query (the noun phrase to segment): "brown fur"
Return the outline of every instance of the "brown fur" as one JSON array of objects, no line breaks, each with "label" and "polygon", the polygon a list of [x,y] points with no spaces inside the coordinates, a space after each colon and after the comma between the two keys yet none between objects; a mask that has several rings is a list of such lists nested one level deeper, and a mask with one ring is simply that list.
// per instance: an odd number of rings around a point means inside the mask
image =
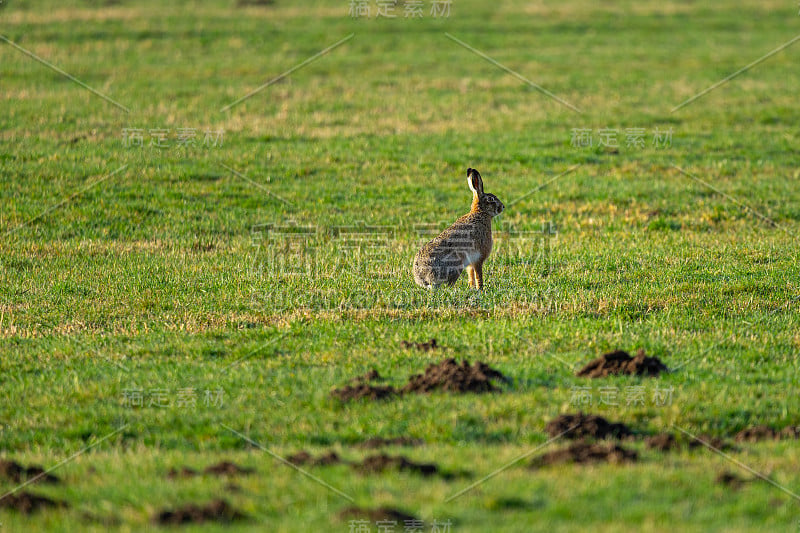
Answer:
[{"label": "brown fur", "polygon": [[492,251],[491,219],[503,211],[504,206],[495,195],[484,193],[482,179],[478,171],[470,168],[467,172],[469,185],[473,192],[473,199],[470,212],[460,218],[433,240],[424,245],[415,257],[413,271],[415,280],[418,285],[428,288],[436,288],[444,284],[453,285],[460,276],[461,272],[466,268],[470,286],[478,290],[483,288],[483,264]]}]

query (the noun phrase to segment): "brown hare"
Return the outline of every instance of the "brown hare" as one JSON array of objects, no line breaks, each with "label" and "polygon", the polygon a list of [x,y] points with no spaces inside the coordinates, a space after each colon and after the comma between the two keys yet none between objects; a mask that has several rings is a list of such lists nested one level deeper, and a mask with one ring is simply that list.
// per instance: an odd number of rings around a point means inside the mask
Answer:
[{"label": "brown hare", "polygon": [[504,204],[493,194],[484,192],[482,179],[477,169],[467,168],[468,184],[473,193],[473,199],[469,213],[461,217],[438,236],[423,246],[416,256],[413,265],[414,282],[423,287],[433,289],[445,284],[452,285],[458,280],[463,269],[467,268],[470,287],[481,290],[483,286],[483,264],[491,252],[492,245],[491,219],[504,211]]}]

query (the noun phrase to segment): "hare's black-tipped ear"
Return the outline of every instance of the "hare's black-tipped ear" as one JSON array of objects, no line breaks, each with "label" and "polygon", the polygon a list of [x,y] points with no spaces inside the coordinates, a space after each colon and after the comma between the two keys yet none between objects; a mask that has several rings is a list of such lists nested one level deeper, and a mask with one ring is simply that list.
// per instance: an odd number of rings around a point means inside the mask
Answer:
[{"label": "hare's black-tipped ear", "polygon": [[472,168],[468,168],[467,172],[468,180],[468,184],[471,190],[475,193],[479,195],[484,195],[482,178],[477,170]]}]

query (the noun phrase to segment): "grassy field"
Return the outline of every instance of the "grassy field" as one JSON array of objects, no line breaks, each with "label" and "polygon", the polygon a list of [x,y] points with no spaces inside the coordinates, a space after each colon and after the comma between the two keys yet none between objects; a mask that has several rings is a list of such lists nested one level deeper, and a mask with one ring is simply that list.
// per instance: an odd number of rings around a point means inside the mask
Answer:
[{"label": "grassy field", "polygon": [[[161,528],[152,519],[162,510],[221,498],[246,517],[184,526],[185,531],[380,531],[375,519],[359,526],[341,512],[349,507],[398,509],[423,521],[421,531],[794,531],[800,527],[800,450],[797,439],[738,444],[724,456],[704,446],[664,453],[644,447],[644,437],[669,431],[689,443],[697,435],[728,439],[751,425],[798,426],[800,164],[798,43],[776,50],[800,34],[797,3],[768,1],[453,2],[446,16],[425,0],[421,17],[404,17],[414,2],[394,6],[395,18],[377,17],[378,5],[369,1],[370,16],[352,17],[348,0],[286,2],[6,1],[0,4],[0,385],[0,458],[51,469],[61,484],[27,484],[0,476],[0,493],[34,493],[66,504],[28,514],[0,507],[0,531],[136,531]],[[469,209],[465,169],[475,167],[507,208],[494,222],[496,247],[485,268],[486,289],[478,296],[465,281],[431,295],[413,284],[410,265],[418,246]],[[339,402],[329,391],[374,368],[394,386],[446,357],[486,362],[510,378],[499,393],[406,395],[383,401]],[[636,463],[525,467],[532,458],[567,445],[544,432],[548,420],[580,410],[629,425],[638,438],[622,445],[640,453]],[[375,453],[357,445],[372,437],[422,439],[423,445],[388,448],[389,453],[436,464],[453,477],[424,477],[410,472],[358,473],[345,464],[291,469],[281,459],[301,450],[357,461]],[[580,378],[574,371],[590,360],[613,349],[644,350],[674,370],[659,377]],[[204,468],[225,459],[255,470],[247,476],[166,479],[170,468]],[[726,471],[750,481],[735,489],[714,480]],[[425,352],[400,346],[432,338],[442,348]],[[748,65],[745,71],[694,100],[689,100]],[[400,520],[391,531],[412,531]]]}]

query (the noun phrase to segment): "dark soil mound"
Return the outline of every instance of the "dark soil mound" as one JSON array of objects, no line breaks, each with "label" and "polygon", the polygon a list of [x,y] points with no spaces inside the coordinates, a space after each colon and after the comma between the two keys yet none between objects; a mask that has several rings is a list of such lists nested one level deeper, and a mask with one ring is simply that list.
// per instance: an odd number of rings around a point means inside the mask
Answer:
[{"label": "dark soil mound", "polygon": [[334,389],[330,394],[342,401],[346,401],[364,398],[371,400],[376,400],[387,399],[397,395],[398,391],[393,386],[375,386],[364,383],[353,385],[349,385],[339,389]]},{"label": "dark soil mound", "polygon": [[800,427],[794,426],[787,426],[781,430],[777,430],[765,425],[757,425],[743,430],[736,434],[735,441],[740,442],[756,442],[764,440],[795,439],[800,438]]},{"label": "dark soil mound", "polygon": [[35,465],[25,467],[11,460],[0,459],[0,478],[6,479],[18,483],[33,480],[54,483],[60,482],[60,478],[46,472],[42,467]]},{"label": "dark soil mound", "polygon": [[173,467],[168,471],[167,476],[168,479],[188,478],[193,477],[199,475],[199,472],[189,467],[184,466],[179,469]]},{"label": "dark soil mound", "polygon": [[[202,471],[203,474],[219,476],[225,476],[254,473],[254,469],[250,468],[241,467],[232,462],[224,461],[217,464],[209,466]],[[201,473],[196,470],[186,466],[184,466],[179,469],[171,468],[167,474],[168,479],[188,478],[200,475]]]},{"label": "dark soil mound", "polygon": [[700,435],[695,439],[691,440],[689,443],[689,448],[708,447],[719,450],[729,450],[733,448],[728,442],[721,438],[707,435]]},{"label": "dark soil mound", "polygon": [[345,401],[363,398],[374,400],[389,398],[399,393],[394,387],[388,386],[381,386],[371,385],[369,382],[383,380],[377,370],[373,369],[368,372],[360,376],[350,379],[351,384],[339,389],[335,389],[330,393],[339,400]]},{"label": "dark soil mound", "polygon": [[353,519],[366,519],[372,522],[387,521],[392,521],[400,523],[409,522],[418,522],[417,518],[402,511],[395,509],[383,507],[375,509],[365,509],[357,507],[349,507],[339,513],[339,517],[344,520]]},{"label": "dark soil mound", "polygon": [[729,450],[733,447],[723,439],[706,435],[701,435],[694,439],[688,439],[681,441],[672,434],[665,433],[652,436],[645,439],[645,443],[648,448],[664,452],[680,448],[682,446],[687,446],[691,449],[710,446],[715,449],[722,450]]},{"label": "dark soil mound", "polygon": [[244,475],[253,473],[254,469],[240,466],[228,461],[225,461],[209,466],[202,471],[206,474],[221,476]]},{"label": "dark soil mound", "polygon": [[769,426],[761,425],[757,425],[743,430],[736,434],[735,439],[738,442],[755,442],[763,440],[772,440],[778,438],[779,432]]},{"label": "dark soil mound", "polygon": [[383,454],[368,457],[359,465],[355,465],[355,468],[364,473],[370,473],[381,472],[388,469],[413,472],[427,477],[439,473],[437,465],[430,463],[416,463],[403,456],[391,456]]},{"label": "dark soil mound", "polygon": [[[645,447],[653,450],[665,452],[685,447],[690,449],[707,448],[718,450],[736,450],[737,448],[729,442],[721,438],[703,434],[691,438],[669,433],[661,433],[644,438]],[[779,432],[768,428],[764,429],[765,426],[757,426],[748,430],[744,430],[737,435],[736,440],[753,442],[765,438],[781,438],[785,430]],[[568,421],[563,419],[559,425],[554,425],[554,431],[559,431]],[[601,421],[598,426],[605,426]]]},{"label": "dark soil mound", "polygon": [[311,454],[304,450],[302,450],[288,457],[287,456],[287,461],[297,466],[324,466],[342,463],[345,462],[334,452],[328,452],[316,458],[314,458]]},{"label": "dark soil mound", "polygon": [[677,440],[673,434],[665,433],[663,434],[655,435],[647,438],[645,441],[647,448],[653,449],[664,452],[678,448],[679,444]]},{"label": "dark soil mound", "polygon": [[747,480],[739,476],[734,473],[727,471],[723,471],[715,479],[716,483],[720,484],[736,489],[740,488]]},{"label": "dark soil mound", "polygon": [[312,455],[308,452],[304,450],[298,452],[287,457],[286,460],[290,463],[299,466],[310,464],[314,459]]},{"label": "dark soil mound", "polygon": [[391,438],[373,437],[358,444],[358,447],[366,449],[375,449],[390,446],[418,446],[424,444],[423,439],[415,439],[408,437],[404,437],[399,437]]},{"label": "dark soil mound", "polygon": [[562,436],[569,439],[579,439],[587,437],[602,439],[609,437],[616,438],[623,438],[632,434],[631,430],[625,425],[621,423],[611,423],[599,416],[579,413],[577,414],[566,414],[558,416],[547,424],[545,428],[548,434],[552,437]]},{"label": "dark soil mound", "polygon": [[436,338],[431,338],[429,341],[425,342],[401,341],[401,346],[405,349],[409,349],[413,348],[422,351],[427,352],[441,347],[437,343]]},{"label": "dark soil mound", "polygon": [[787,426],[781,430],[779,434],[779,438],[786,439],[796,439],[800,438],[800,426]]},{"label": "dark soil mound", "polygon": [[600,357],[590,362],[575,375],[579,376],[596,378],[622,374],[633,375],[637,375],[656,376],[662,372],[669,372],[669,370],[657,357],[647,357],[642,349],[640,350],[635,357],[631,357],[627,352],[621,350],[604,354]]},{"label": "dark soil mound", "polygon": [[467,392],[489,392],[497,390],[491,380],[498,380],[509,381],[502,373],[493,369],[483,362],[477,362],[472,366],[465,360],[459,364],[455,359],[449,358],[438,364],[432,364],[427,367],[424,374],[416,374],[411,376],[405,386],[399,390],[391,386],[382,386],[372,385],[368,382],[374,379],[382,379],[374,370],[364,376],[360,376],[352,380],[352,384],[332,391],[331,395],[342,401],[364,398],[375,400],[390,398],[396,395],[407,393],[425,393],[437,390],[462,393]]},{"label": "dark soil mound", "polygon": [[584,441],[578,441],[565,448],[548,453],[536,458],[530,463],[530,467],[537,468],[548,465],[567,463],[579,463],[604,462],[617,463],[632,462],[638,460],[638,455],[635,451],[627,449],[615,443],[591,443]]},{"label": "dark soil mound", "polygon": [[7,495],[0,500],[0,508],[12,509],[24,514],[30,514],[43,508],[52,507],[65,507],[69,506],[65,502],[53,500],[44,496],[40,496],[25,491]]},{"label": "dark soil mound", "polygon": [[495,379],[507,381],[505,376],[482,362],[476,362],[472,367],[466,359],[460,365],[454,358],[449,358],[438,364],[432,364],[427,367],[424,374],[418,374],[411,376],[406,386],[403,387],[402,392],[411,393],[422,393],[440,390],[463,393],[464,392],[490,392],[496,390],[491,381]]},{"label": "dark soil mound", "polygon": [[216,499],[205,505],[191,504],[187,504],[176,509],[162,511],[153,518],[153,522],[164,525],[173,525],[193,523],[200,523],[208,521],[225,522],[230,522],[244,518],[246,516],[232,508],[226,501],[220,499]]},{"label": "dark soil mound", "polygon": [[435,463],[417,463],[403,456],[391,456],[384,454],[380,454],[366,457],[362,462],[351,462],[344,459],[334,452],[330,451],[315,457],[305,450],[300,451],[285,458],[290,463],[297,466],[325,466],[339,464],[345,464],[364,474],[377,473],[387,470],[400,471],[406,471],[426,476],[439,475],[444,478],[453,478],[454,474],[442,472]]}]

